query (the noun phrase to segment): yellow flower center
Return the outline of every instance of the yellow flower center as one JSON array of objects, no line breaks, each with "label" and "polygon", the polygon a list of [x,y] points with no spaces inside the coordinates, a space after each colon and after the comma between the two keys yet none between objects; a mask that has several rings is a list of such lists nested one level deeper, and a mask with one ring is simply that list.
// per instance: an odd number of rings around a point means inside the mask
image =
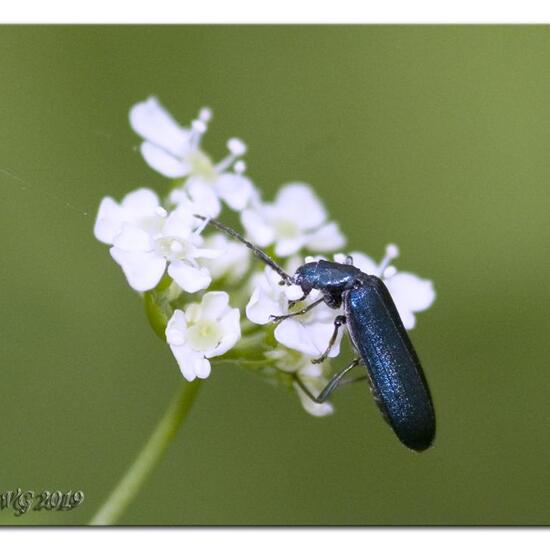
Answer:
[{"label": "yellow flower center", "polygon": [[187,341],[192,349],[195,351],[205,351],[215,348],[220,342],[222,335],[222,331],[219,323],[213,320],[201,320],[187,330]]},{"label": "yellow flower center", "polygon": [[186,240],[176,237],[160,237],[155,242],[158,252],[167,259],[172,261],[180,259],[185,259],[192,255],[193,249],[192,245]]},{"label": "yellow flower center", "polygon": [[192,175],[198,176],[207,181],[214,181],[218,176],[214,166],[210,158],[206,154],[199,150],[197,150],[190,154],[186,159],[190,166]]},{"label": "yellow flower center", "polygon": [[300,230],[297,224],[292,221],[284,219],[280,219],[275,222],[275,230],[279,238],[294,238],[300,236]]}]

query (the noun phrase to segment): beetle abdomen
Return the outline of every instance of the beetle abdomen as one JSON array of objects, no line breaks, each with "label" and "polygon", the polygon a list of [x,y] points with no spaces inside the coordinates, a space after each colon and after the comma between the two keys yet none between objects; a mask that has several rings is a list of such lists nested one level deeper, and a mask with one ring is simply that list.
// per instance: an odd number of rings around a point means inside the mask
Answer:
[{"label": "beetle abdomen", "polygon": [[435,417],[430,395],[419,361],[388,290],[382,281],[377,277],[369,276],[363,285],[345,293],[344,304],[348,328],[352,340],[368,370],[373,389],[378,398],[377,402],[389,423],[402,443],[413,450],[420,451],[427,449],[432,443],[435,436]]}]

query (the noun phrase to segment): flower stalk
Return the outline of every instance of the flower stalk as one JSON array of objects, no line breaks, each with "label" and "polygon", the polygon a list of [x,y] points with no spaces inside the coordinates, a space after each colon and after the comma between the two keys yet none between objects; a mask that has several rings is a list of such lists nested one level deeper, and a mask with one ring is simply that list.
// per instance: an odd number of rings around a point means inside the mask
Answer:
[{"label": "flower stalk", "polygon": [[198,379],[193,382],[182,381],[175,396],[146,443],[132,464],[104,503],[88,524],[93,525],[114,525],[124,512],[144,484],[155,467],[163,457],[169,445],[175,437],[179,429],[185,421],[197,396],[202,381]]}]

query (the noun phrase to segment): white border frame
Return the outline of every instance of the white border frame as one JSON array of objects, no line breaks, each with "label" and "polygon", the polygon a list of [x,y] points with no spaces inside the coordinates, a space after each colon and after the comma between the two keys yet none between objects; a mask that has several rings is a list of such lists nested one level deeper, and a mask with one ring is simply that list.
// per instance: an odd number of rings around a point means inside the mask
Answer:
[{"label": "white border frame", "polygon": [[12,2],[5,0],[0,15],[0,23],[125,23],[150,24],[199,23],[203,24],[238,23],[385,23],[531,23],[550,22],[550,3],[545,0],[326,0],[199,0],[106,0],[19,0]]}]

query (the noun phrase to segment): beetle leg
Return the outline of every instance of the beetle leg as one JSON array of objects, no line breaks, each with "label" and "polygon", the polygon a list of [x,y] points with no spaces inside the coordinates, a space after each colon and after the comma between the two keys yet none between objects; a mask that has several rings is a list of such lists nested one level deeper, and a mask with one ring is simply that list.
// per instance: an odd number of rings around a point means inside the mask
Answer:
[{"label": "beetle leg", "polygon": [[297,384],[304,393],[313,401],[320,404],[326,401],[339,385],[343,377],[356,366],[360,364],[361,360],[360,357],[356,357],[350,364],[341,371],[334,375],[316,398],[305,385],[298,375],[294,372],[294,378]]},{"label": "beetle leg", "polygon": [[333,295],[327,293],[323,296],[326,305],[331,308],[333,309],[337,309],[341,306],[342,302],[342,300],[341,296]]},{"label": "beetle leg", "polygon": [[288,307],[289,309],[293,307],[296,303],[300,302],[306,299],[309,294],[309,292],[304,292],[303,296],[298,299],[294,300],[290,300],[288,303]]},{"label": "beetle leg", "polygon": [[305,314],[306,313],[318,305],[323,303],[324,299],[320,298],[309,305],[303,309],[297,312],[292,313],[280,316],[276,316],[272,315],[270,316],[271,322],[278,323],[286,319]]},{"label": "beetle leg", "polygon": [[322,355],[316,358],[311,360],[312,363],[317,364],[323,362],[327,357],[335,343],[339,330],[342,325],[346,323],[346,317],[342,315],[337,315],[334,321],[334,330],[329,342],[327,349],[323,353]]},{"label": "beetle leg", "polygon": [[348,380],[343,381],[341,384],[342,386],[347,385],[358,382],[366,380],[368,380],[370,385],[370,380],[369,376],[365,375],[362,375],[355,378]]}]

